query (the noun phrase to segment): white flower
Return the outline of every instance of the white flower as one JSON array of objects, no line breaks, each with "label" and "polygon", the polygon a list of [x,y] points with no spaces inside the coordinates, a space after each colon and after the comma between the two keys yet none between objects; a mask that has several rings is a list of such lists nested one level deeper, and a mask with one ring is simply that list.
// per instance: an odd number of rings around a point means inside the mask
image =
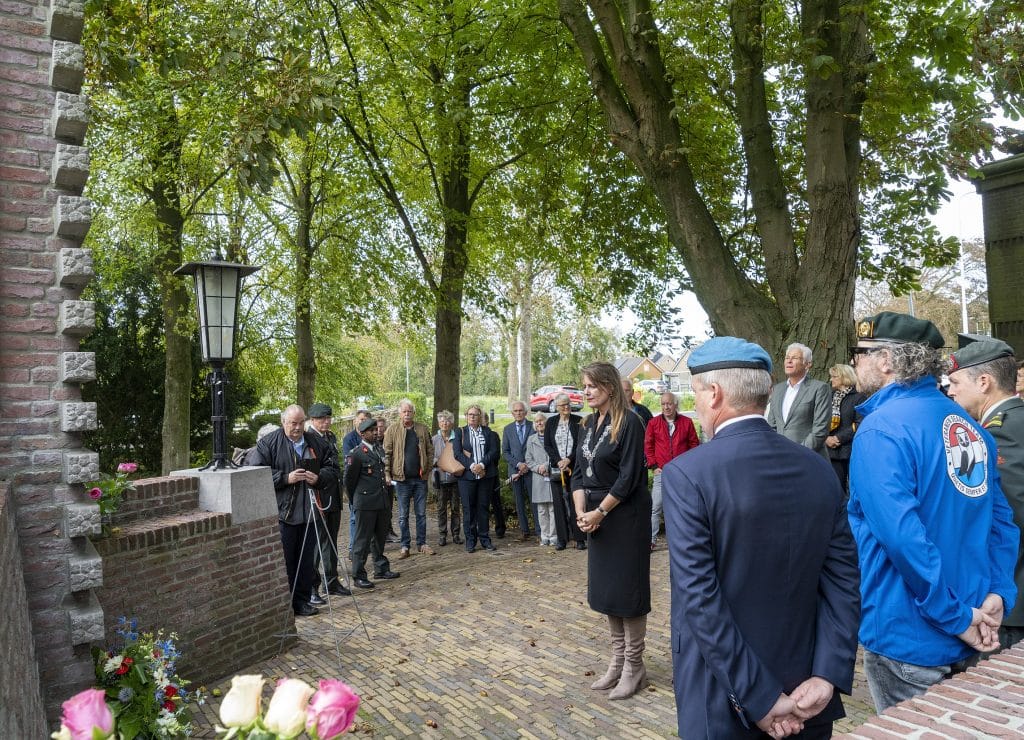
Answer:
[{"label": "white flower", "polygon": [[104,667],[103,669],[105,673],[111,673],[117,670],[123,662],[124,656],[119,654],[110,658],[104,663]]},{"label": "white flower", "polygon": [[264,682],[263,676],[257,675],[237,675],[232,678],[232,685],[222,701],[219,713],[220,720],[226,728],[245,727],[251,724],[259,717],[262,687]]},{"label": "white flower", "polygon": [[315,690],[303,681],[296,679],[285,679],[279,682],[270,702],[264,722],[265,729],[284,738],[293,738],[300,734],[305,726],[307,705]]}]

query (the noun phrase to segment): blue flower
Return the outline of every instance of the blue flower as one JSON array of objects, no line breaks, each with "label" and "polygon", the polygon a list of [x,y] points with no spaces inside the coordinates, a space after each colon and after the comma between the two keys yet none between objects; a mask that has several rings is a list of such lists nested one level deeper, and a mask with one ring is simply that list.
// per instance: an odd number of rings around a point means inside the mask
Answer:
[{"label": "blue flower", "polygon": [[134,691],[129,687],[124,687],[119,691],[118,696],[118,700],[122,703],[126,704],[130,702],[134,696]]}]

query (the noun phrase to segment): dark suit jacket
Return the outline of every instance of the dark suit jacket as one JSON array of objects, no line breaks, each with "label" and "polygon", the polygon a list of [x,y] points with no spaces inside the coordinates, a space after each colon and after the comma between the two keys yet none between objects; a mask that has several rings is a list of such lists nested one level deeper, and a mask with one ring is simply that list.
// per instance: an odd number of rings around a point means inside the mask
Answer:
[{"label": "dark suit jacket", "polygon": [[[557,471],[557,463],[562,458],[557,449],[555,437],[560,417],[556,415],[548,418],[544,431],[544,446],[549,458],[551,469]],[[575,414],[569,414],[569,429],[571,441],[571,448],[569,452],[570,469],[575,462],[581,421],[581,417]]]},{"label": "dark suit jacket", "polygon": [[509,475],[513,475],[517,470],[519,463],[525,462],[527,442],[530,436],[536,433],[532,425],[528,420],[524,420],[525,432],[524,441],[520,443],[514,421],[503,429],[501,440],[501,454],[505,459],[508,466]]},{"label": "dark suit jacket", "polygon": [[861,419],[855,408],[866,399],[866,395],[854,390],[845,395],[840,404],[840,416],[838,429],[828,432],[840,439],[841,446],[835,449],[826,447],[827,453],[830,459],[839,460],[849,460],[852,452],[852,442],[855,431],[854,425]]},{"label": "dark suit jacket", "polygon": [[[984,427],[995,439],[997,446],[997,465],[1004,494],[1013,512],[1015,522],[1024,532],[1024,400],[1018,398],[1009,400],[986,421]],[[1018,588],[1018,597],[1013,610],[1004,616],[1003,624],[1018,627],[1024,627],[1024,548],[1022,546],[1015,569],[1015,582]]]},{"label": "dark suit jacket", "polygon": [[787,379],[775,385],[771,393],[769,413],[766,418],[771,427],[791,440],[825,455],[824,441],[827,435],[831,416],[831,403],[832,393],[830,385],[807,376],[803,381],[794,400],[787,419],[783,421],[782,409],[787,383]]},{"label": "dark suit jacket", "polygon": [[859,576],[856,552],[836,476],[827,460],[773,432],[762,418],[751,418],[728,425],[707,442],[674,459],[663,469],[662,480],[667,537],[670,551],[672,644],[679,737],[736,738],[760,736],[755,722],[764,717],[782,692],[789,692],[810,676],[821,676],[839,690],[816,720],[809,720],[807,728],[845,716],[838,692],[851,692],[859,621]]},{"label": "dark suit jacket", "polygon": [[[279,428],[261,439],[257,444],[255,452],[251,457],[253,465],[270,466],[281,521],[291,524],[302,523],[294,521],[293,512],[304,512],[305,506],[304,500],[299,500],[305,493],[305,484],[290,484],[286,481],[290,473],[298,467],[299,461],[296,456],[292,444],[283,431]],[[317,489],[323,489],[334,486],[336,490],[340,479],[340,471],[335,448],[316,432],[304,431],[304,439],[319,462],[320,471]]]},{"label": "dark suit jacket", "polygon": [[[467,425],[457,430],[453,452],[455,459],[465,467],[465,471],[460,477],[464,480],[471,480],[475,477],[469,470],[470,465],[473,461],[473,445],[471,433]],[[497,475],[497,465],[500,454],[500,439],[496,433],[487,428],[482,428],[484,432],[484,455],[481,461],[485,466],[485,472],[482,478],[490,478]]]}]

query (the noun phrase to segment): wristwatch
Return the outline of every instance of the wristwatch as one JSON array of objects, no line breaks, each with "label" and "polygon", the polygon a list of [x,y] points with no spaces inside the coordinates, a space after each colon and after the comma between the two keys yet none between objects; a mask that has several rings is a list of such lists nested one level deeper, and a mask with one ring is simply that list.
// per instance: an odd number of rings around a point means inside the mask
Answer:
[{"label": "wristwatch", "polygon": [[607,516],[609,512],[606,510],[600,505],[597,507],[597,511],[601,513],[603,517],[607,517]]}]

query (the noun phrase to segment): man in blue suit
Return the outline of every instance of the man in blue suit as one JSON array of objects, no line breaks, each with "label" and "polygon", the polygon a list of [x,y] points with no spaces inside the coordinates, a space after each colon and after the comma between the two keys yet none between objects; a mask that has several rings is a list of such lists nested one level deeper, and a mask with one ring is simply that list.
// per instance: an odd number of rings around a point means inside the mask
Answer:
[{"label": "man in blue suit", "polygon": [[[531,534],[529,517],[527,512],[530,501],[530,473],[525,461],[527,440],[535,431],[532,425],[526,421],[526,407],[522,401],[516,401],[510,406],[514,422],[503,429],[501,449],[502,456],[506,461],[516,506],[518,523],[523,541],[529,540]],[[533,520],[539,531],[535,506],[533,510],[534,515]]]},{"label": "man in blue suit", "polygon": [[771,386],[771,360],[762,347],[731,336],[706,341],[689,359],[697,414],[708,442],[671,461],[662,472],[665,521],[670,554],[672,647],[679,737],[689,738],[754,738],[765,732],[776,738],[798,733],[803,737],[831,737],[833,721],[845,715],[838,693],[852,691],[859,616],[859,581],[855,548],[842,502],[842,489],[826,458],[774,432],[763,417]]}]

